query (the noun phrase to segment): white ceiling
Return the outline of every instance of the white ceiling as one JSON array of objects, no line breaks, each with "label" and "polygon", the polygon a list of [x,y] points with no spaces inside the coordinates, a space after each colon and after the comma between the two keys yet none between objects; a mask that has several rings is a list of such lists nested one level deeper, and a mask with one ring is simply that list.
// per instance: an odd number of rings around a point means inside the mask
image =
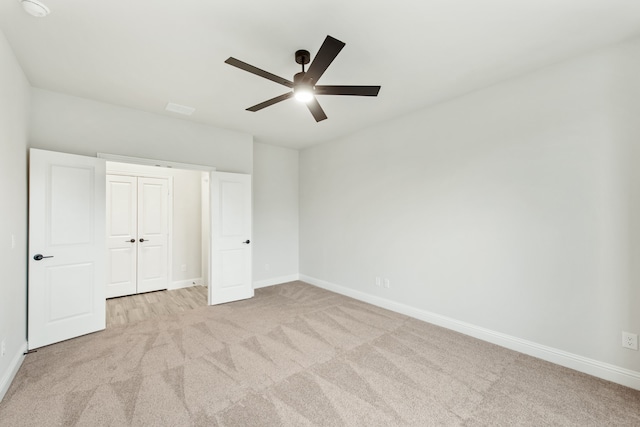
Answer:
[{"label": "white ceiling", "polygon": [[[190,120],[250,133],[257,141],[296,148],[301,148],[349,134],[366,127],[591,50],[640,34],[640,0],[325,0],[321,1],[289,0],[254,1],[244,0],[41,0],[53,11],[47,18],[34,18],[23,12],[18,0],[0,0],[0,24],[32,86],[166,115],[184,117],[163,110],[168,101],[197,108]],[[253,114],[245,108],[286,92],[287,88],[223,63],[230,56],[289,79],[301,69],[294,61],[294,50],[307,49],[314,55],[328,33],[347,44],[322,78],[319,84],[382,85],[379,97],[318,96],[329,119],[316,124],[306,107],[291,99]]]}]

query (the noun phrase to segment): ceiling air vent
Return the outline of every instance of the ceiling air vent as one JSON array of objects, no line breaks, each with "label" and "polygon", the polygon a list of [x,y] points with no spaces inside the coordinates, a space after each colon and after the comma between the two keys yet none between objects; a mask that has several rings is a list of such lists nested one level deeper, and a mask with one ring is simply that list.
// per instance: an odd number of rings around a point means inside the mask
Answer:
[{"label": "ceiling air vent", "polygon": [[187,115],[191,115],[195,112],[195,108],[182,105],[173,103],[171,103],[171,102],[167,104],[165,109],[168,111],[173,112],[180,114]]}]

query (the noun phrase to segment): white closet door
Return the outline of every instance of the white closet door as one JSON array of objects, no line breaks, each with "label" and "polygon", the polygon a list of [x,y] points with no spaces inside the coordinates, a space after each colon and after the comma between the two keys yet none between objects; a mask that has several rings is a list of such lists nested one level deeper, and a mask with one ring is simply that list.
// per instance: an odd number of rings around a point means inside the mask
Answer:
[{"label": "white closet door", "polygon": [[166,179],[138,177],[138,260],[137,289],[139,293],[167,289],[168,285],[168,189],[168,183]]},{"label": "white closet door", "polygon": [[128,176],[107,175],[106,201],[107,207],[107,280],[106,297],[110,298],[137,293],[137,185],[137,178]]},{"label": "white closet door", "polygon": [[250,243],[251,235],[252,215],[251,176],[242,174],[216,172],[212,172],[210,177],[211,205],[211,267],[209,295],[210,304],[218,304],[254,297],[254,291],[252,283],[252,266],[251,259],[252,255]]},{"label": "white closet door", "polygon": [[100,159],[41,150],[30,149],[29,211],[29,269],[28,292],[28,348],[33,349],[100,330],[105,327],[105,161]]}]

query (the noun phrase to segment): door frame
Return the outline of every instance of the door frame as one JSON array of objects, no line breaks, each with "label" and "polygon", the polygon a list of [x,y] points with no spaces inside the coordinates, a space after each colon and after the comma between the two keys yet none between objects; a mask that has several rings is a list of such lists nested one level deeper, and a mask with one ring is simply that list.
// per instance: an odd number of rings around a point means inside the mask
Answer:
[{"label": "door frame", "polygon": [[161,160],[119,155],[106,153],[102,153],[98,152],[96,157],[108,161],[120,163],[126,163],[147,166],[152,166],[181,169],[205,171],[215,171],[218,169],[212,166],[192,164]]},{"label": "door frame", "polygon": [[[216,172],[217,168],[213,166],[190,164],[120,155],[98,152],[96,157],[104,160],[108,162],[125,163],[136,165],[191,170],[206,172],[206,179],[201,179],[201,185],[207,184],[207,189],[201,189],[202,199],[203,204],[206,196],[209,204],[210,184],[211,186],[210,178],[211,172]],[[207,263],[202,265],[202,276],[206,283],[209,294],[211,291],[211,266],[212,262],[210,250],[210,243],[212,239],[212,230],[209,226],[206,238],[207,253],[202,253],[202,259],[206,254]],[[172,260],[173,253],[172,250],[172,230],[169,237],[169,260]],[[170,203],[169,221],[172,229],[173,212],[173,203]],[[210,218],[211,212],[206,208],[209,218],[203,219],[202,222],[210,223]],[[173,177],[171,177],[170,184],[170,191],[173,199]],[[169,268],[168,273],[170,279],[172,276],[172,262],[169,262]],[[208,296],[206,304],[210,304],[210,300]],[[167,177],[165,176],[156,176],[148,175],[151,177]],[[200,246],[205,247],[204,240]],[[123,171],[121,174],[125,175],[128,173]],[[109,174],[118,174],[116,173],[106,172]]]}]

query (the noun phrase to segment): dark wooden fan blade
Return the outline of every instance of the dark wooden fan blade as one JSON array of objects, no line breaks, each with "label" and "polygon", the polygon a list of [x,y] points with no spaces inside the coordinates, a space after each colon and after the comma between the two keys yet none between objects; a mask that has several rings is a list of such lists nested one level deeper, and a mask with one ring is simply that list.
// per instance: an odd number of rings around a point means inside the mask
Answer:
[{"label": "dark wooden fan blade", "polygon": [[239,60],[232,57],[230,57],[224,62],[226,63],[251,73],[291,88],[293,87],[293,82],[263,70]]},{"label": "dark wooden fan blade", "polygon": [[248,108],[245,110],[255,112],[272,105],[290,98],[294,96],[293,92],[289,92],[282,95],[273,98]]},{"label": "dark wooden fan blade", "polygon": [[316,85],[314,91],[316,95],[340,95],[363,96],[377,96],[381,87],[382,86],[343,86],[321,85]]},{"label": "dark wooden fan blade", "polygon": [[305,74],[305,82],[313,84],[317,82],[345,45],[346,44],[330,36],[327,36]]},{"label": "dark wooden fan blade", "polygon": [[316,122],[319,122],[323,120],[327,119],[327,117],[322,108],[315,97],[312,100],[307,103],[307,105]]}]

